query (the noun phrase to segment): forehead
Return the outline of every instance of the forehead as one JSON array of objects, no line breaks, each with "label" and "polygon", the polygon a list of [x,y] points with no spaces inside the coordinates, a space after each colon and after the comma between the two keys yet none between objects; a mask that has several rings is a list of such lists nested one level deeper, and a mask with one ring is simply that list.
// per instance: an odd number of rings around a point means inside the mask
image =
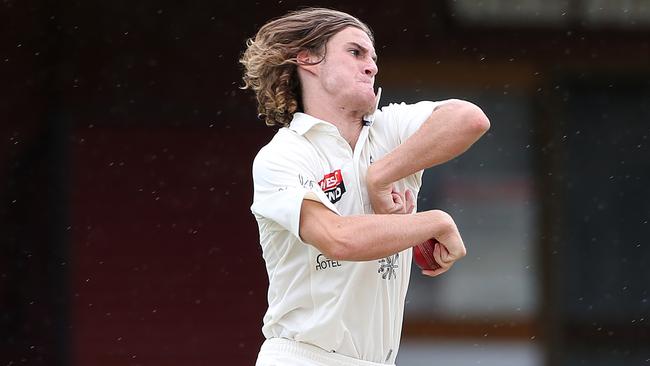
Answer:
[{"label": "forehead", "polygon": [[361,46],[374,52],[374,46],[368,35],[362,30],[358,28],[354,27],[347,27],[337,33],[331,38],[329,42],[334,45],[343,45],[352,42],[359,44]]}]

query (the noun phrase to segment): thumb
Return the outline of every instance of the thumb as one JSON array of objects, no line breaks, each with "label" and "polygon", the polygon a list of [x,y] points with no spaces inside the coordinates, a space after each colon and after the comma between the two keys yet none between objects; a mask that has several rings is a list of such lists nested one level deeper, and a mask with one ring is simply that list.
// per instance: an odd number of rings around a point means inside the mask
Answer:
[{"label": "thumb", "polygon": [[411,190],[408,188],[405,192],[406,210],[406,214],[412,213],[415,206],[415,199],[413,194]]}]

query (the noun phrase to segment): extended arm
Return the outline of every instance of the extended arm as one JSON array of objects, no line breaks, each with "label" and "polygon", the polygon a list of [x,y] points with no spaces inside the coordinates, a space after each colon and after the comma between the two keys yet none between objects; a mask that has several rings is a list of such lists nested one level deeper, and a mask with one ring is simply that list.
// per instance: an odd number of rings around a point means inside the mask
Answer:
[{"label": "extended arm", "polygon": [[383,258],[413,246],[430,238],[435,238],[447,248],[438,259],[443,267],[436,275],[444,272],[457,260],[467,253],[457,228],[452,218],[443,211],[435,210],[411,214],[339,216],[328,209],[320,203],[306,199],[302,203],[300,219],[300,235],[303,241],[314,246],[329,258],[338,260],[357,261],[371,260]]},{"label": "extended arm", "polygon": [[376,213],[390,213],[396,210],[395,204],[391,196],[393,183],[416,172],[445,162],[463,153],[489,129],[490,124],[488,119],[479,107],[469,102],[458,100],[451,100],[435,109],[419,129],[402,144],[373,164],[368,170],[367,181],[371,202]]}]

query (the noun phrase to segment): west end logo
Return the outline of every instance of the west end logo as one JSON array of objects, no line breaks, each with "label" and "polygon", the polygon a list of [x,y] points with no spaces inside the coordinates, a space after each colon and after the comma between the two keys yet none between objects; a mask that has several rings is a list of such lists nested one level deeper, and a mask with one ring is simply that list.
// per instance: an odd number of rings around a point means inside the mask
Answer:
[{"label": "west end logo", "polygon": [[323,191],[332,204],[340,200],[342,196],[346,191],[341,172],[340,169],[325,175],[319,183]]},{"label": "west end logo", "polygon": [[322,270],[335,267],[340,267],[341,265],[338,261],[332,260],[326,257],[322,254],[318,254],[316,258],[316,270]]}]

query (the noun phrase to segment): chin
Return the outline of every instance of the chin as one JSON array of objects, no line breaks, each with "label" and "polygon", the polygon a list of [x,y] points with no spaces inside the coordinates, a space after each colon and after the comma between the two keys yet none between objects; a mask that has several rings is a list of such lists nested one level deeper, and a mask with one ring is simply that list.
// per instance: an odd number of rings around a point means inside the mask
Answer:
[{"label": "chin", "polygon": [[354,94],[350,93],[346,93],[346,95],[339,95],[340,100],[344,101],[343,104],[348,106],[350,109],[362,112],[366,115],[374,109],[376,101],[376,96],[373,89],[364,88],[363,90],[357,90]]},{"label": "chin", "polygon": [[365,96],[364,97],[363,101],[364,109],[366,112],[372,112],[375,106],[376,102],[376,96],[374,92],[374,91]]},{"label": "chin", "polygon": [[351,106],[351,109],[361,112],[365,115],[373,111],[375,104],[375,100],[373,99],[371,100],[367,98],[364,98],[359,100]]}]

